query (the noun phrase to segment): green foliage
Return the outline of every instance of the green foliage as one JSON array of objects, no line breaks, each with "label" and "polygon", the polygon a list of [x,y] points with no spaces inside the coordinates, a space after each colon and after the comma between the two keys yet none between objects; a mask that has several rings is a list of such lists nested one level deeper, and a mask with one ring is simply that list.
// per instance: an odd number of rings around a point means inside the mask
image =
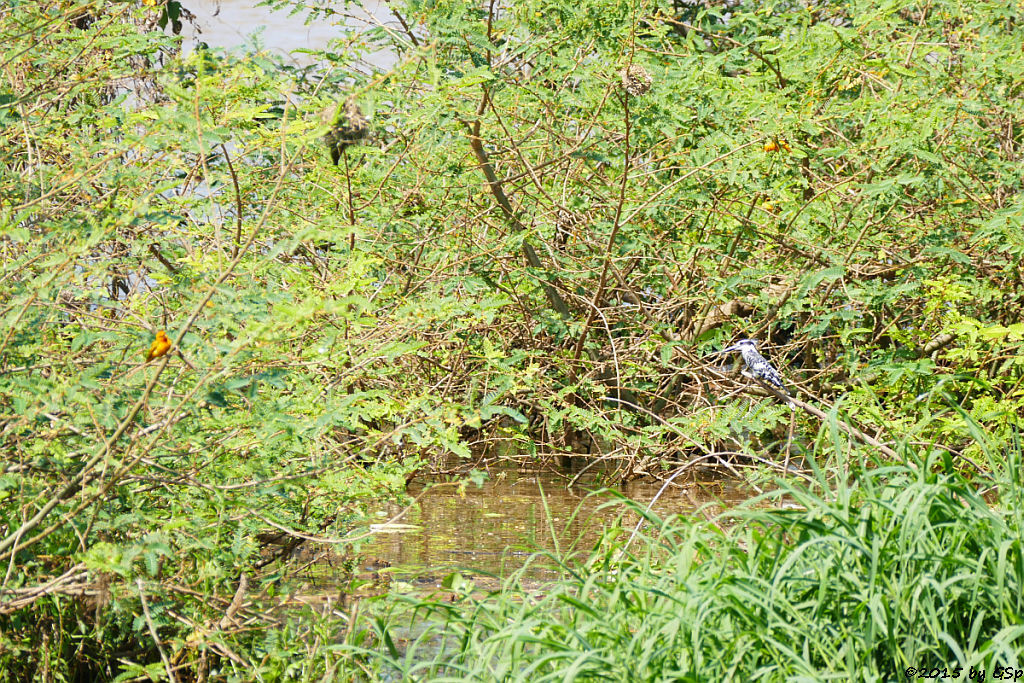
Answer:
[{"label": "green foliage", "polygon": [[[627,465],[739,453],[769,461],[783,450],[818,454],[829,472],[844,472],[849,454],[873,459],[875,450],[823,438],[836,428],[750,396],[702,354],[737,335],[762,338],[787,378],[914,459],[939,444],[965,468],[989,450],[1006,449],[1021,427],[1022,256],[1020,7],[1004,3],[898,2],[674,7],[658,2],[524,0],[506,8],[459,1],[393,3],[403,28],[345,29],[317,67],[289,67],[266,55],[179,50],[182,2],[12,2],[0,17],[0,254],[0,563],[3,567],[0,662],[10,677],[160,676],[166,662],[237,676],[313,677],[353,665],[351,648],[298,672],[290,625],[253,635],[223,617],[245,576],[253,594],[282,596],[280,550],[268,537],[351,539],[369,498],[395,495],[412,469],[496,439],[527,444],[531,452],[615,452]],[[319,113],[352,96],[374,131],[330,163]],[[739,635],[729,654],[782,652],[764,639],[748,640],[740,614],[716,626]],[[395,66],[369,74],[351,66],[371,50],[389,51]],[[174,342],[168,356],[141,363],[159,329]],[[1002,538],[998,518],[969,543]],[[115,671],[116,652],[143,653]],[[337,8],[314,2],[311,12],[329,16]],[[350,642],[371,636],[348,628]]]}]

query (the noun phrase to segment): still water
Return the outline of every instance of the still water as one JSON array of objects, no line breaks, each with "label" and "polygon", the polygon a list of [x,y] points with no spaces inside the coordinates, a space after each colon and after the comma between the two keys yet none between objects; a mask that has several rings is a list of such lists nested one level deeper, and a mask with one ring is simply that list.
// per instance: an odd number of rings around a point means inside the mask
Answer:
[{"label": "still water", "polygon": [[[559,555],[591,550],[604,531],[616,523],[629,534],[640,517],[603,489],[599,473],[567,487],[570,477],[553,470],[533,471],[510,468],[493,468],[483,486],[412,483],[408,493],[419,498],[393,528],[383,523],[359,552],[365,563],[392,567],[393,573],[438,579],[453,570],[472,570],[503,576],[521,567],[532,552],[549,551]],[[697,514],[697,509],[705,505],[704,513],[712,514],[751,495],[742,489],[725,479],[682,479],[680,484],[668,487],[650,508],[661,518],[671,514]],[[662,486],[660,482],[645,479],[614,487],[615,491],[647,508]],[[536,579],[556,574],[553,562],[533,558],[527,574]],[[402,511],[399,505],[383,505],[378,514],[383,522]]]},{"label": "still water", "polygon": [[[342,38],[344,27],[357,30],[381,26],[401,31],[401,25],[383,2],[364,2],[363,8],[353,5],[341,11],[341,3],[337,3],[339,14],[318,17],[307,22],[308,13],[302,12],[290,15],[287,11],[272,11],[267,7],[257,7],[255,0],[182,0],[182,4],[196,16],[195,22],[185,22],[182,32],[185,50],[190,51],[200,41],[212,47],[255,50],[259,49],[274,53],[286,62],[304,66],[315,60],[301,50],[323,50],[329,47],[330,41]],[[394,61],[394,57],[387,52],[369,52],[365,58],[367,65],[386,70]]]}]

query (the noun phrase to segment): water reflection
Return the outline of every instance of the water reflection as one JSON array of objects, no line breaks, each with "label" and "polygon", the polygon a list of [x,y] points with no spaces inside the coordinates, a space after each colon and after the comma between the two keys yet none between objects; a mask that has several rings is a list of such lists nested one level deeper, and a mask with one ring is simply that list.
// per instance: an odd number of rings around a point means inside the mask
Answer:
[{"label": "water reflection", "polygon": [[[546,550],[561,554],[590,550],[604,530],[621,518],[621,526],[631,531],[639,516],[618,505],[607,505],[615,498],[606,494],[590,495],[602,486],[597,474],[568,489],[566,478],[552,471],[492,470],[490,479],[480,487],[470,483],[460,491],[454,485],[430,486],[413,483],[408,491],[420,500],[399,522],[410,527],[389,532],[385,527],[359,550],[362,557],[390,564],[396,575],[438,578],[455,569],[468,568],[504,576],[522,566],[532,552]],[[687,481],[662,493],[652,508],[658,515],[693,514],[698,506],[708,503],[734,503],[751,495],[727,480]],[[661,487],[661,482],[635,481],[615,489],[646,507]],[[535,578],[545,578],[555,573],[552,563],[531,564],[528,574]],[[387,504],[378,513],[382,521],[399,513],[401,507]]]}]

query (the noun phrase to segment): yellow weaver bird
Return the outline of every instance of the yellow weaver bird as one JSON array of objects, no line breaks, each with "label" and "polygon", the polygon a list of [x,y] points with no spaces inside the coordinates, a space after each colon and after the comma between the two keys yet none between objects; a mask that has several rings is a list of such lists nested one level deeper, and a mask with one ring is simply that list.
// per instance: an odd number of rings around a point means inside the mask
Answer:
[{"label": "yellow weaver bird", "polygon": [[164,330],[157,331],[155,340],[152,343],[147,354],[145,362],[147,363],[154,359],[164,356],[168,352],[171,347],[171,343]]},{"label": "yellow weaver bird", "polygon": [[776,152],[783,150],[788,153],[792,151],[790,146],[787,141],[783,139],[773,138],[766,143],[763,148],[765,152]]}]

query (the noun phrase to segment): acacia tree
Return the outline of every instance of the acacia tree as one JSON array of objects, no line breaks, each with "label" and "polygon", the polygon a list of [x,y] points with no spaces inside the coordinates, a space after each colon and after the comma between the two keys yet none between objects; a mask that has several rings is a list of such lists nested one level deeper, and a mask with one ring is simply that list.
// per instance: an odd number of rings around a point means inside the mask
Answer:
[{"label": "acacia tree", "polygon": [[[377,196],[358,212],[360,225],[378,226],[379,247],[401,270],[390,291],[469,301],[488,295],[502,307],[489,329],[446,331],[487,360],[499,348],[507,363],[496,372],[471,356],[419,366],[415,375],[443,382],[462,406],[505,404],[529,420],[529,433],[549,449],[573,451],[586,442],[592,455],[626,454],[631,463],[718,451],[750,451],[737,432],[761,434],[760,451],[788,416],[782,406],[719,401],[738,386],[702,355],[730,338],[749,336],[763,341],[789,377],[814,404],[839,407],[890,442],[965,439],[968,427],[951,403],[963,405],[971,417],[1005,439],[1015,426],[1021,367],[1011,352],[1021,340],[1017,155],[1021,137],[1013,103],[1021,94],[1011,67],[1017,16],[995,3],[968,14],[951,5],[837,3],[823,6],[728,3],[693,7],[602,0],[565,6],[531,3],[510,7],[457,5],[395,9],[396,28],[369,34],[401,58],[395,70],[362,79],[356,89],[376,97],[383,155],[347,173],[354,191],[384,171],[398,191]],[[799,428],[807,442],[821,426],[813,412]]]},{"label": "acacia tree", "polygon": [[[358,534],[366,501],[400,490],[419,457],[412,447],[400,462],[391,454],[405,438],[423,444],[451,437],[437,417],[415,409],[415,398],[394,387],[389,361],[416,347],[400,326],[381,327],[374,309],[381,258],[351,245],[352,225],[335,207],[337,174],[310,145],[323,130],[294,92],[297,75],[260,56],[235,58],[199,50],[184,58],[171,27],[185,15],[179,4],[71,2],[16,3],[4,11],[0,25],[6,81],[0,89],[3,276],[0,280],[0,427],[4,457],[0,485],[0,555],[6,568],[0,600],[0,667],[11,676],[109,677],[188,666],[203,673],[220,658],[243,671],[260,659],[251,645],[274,642],[289,630],[266,601],[283,570],[275,560],[311,540],[332,551]],[[167,331],[169,353],[144,361],[157,332]],[[237,632],[245,646],[210,636]],[[360,461],[380,461],[371,471]]]}]

